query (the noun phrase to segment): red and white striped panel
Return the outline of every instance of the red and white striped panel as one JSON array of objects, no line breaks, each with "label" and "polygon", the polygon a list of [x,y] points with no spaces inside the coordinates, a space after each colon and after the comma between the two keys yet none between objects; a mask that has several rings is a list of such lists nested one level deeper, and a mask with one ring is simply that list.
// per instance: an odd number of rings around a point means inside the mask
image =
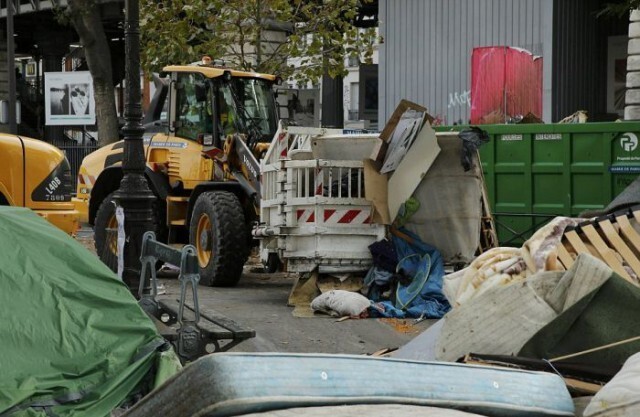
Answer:
[{"label": "red and white striped panel", "polygon": [[370,210],[366,209],[324,209],[324,224],[371,224],[370,214]]},{"label": "red and white striped panel", "polygon": [[318,196],[322,196],[323,194],[324,182],[324,176],[323,169],[318,167],[315,171],[315,195]]},{"label": "red and white striped panel", "polygon": [[87,174],[79,174],[78,177],[78,181],[81,185],[85,185],[92,186],[95,182],[95,177]]},{"label": "red and white striped panel", "polygon": [[277,144],[278,148],[277,149],[279,156],[280,159],[283,159],[287,157],[288,151],[288,136],[286,132],[281,132],[278,136],[277,140]]},{"label": "red and white striped panel", "polygon": [[315,221],[315,210],[313,209],[298,209],[296,212],[297,222],[300,223],[314,223]]},{"label": "red and white striped panel", "polygon": [[[324,209],[324,224],[371,224],[369,209],[344,209],[340,210],[334,209]],[[298,224],[303,223],[315,223],[315,209],[297,209],[296,214]]]}]

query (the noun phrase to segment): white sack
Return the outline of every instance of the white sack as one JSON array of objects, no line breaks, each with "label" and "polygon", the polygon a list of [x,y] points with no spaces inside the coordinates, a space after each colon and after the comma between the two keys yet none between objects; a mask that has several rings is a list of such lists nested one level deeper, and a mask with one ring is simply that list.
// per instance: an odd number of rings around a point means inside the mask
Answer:
[{"label": "white sack", "polygon": [[331,290],[316,297],[311,303],[311,308],[315,311],[320,311],[330,314],[334,313],[339,316],[344,316],[357,317],[367,310],[371,303],[369,299],[358,293],[341,290]]}]

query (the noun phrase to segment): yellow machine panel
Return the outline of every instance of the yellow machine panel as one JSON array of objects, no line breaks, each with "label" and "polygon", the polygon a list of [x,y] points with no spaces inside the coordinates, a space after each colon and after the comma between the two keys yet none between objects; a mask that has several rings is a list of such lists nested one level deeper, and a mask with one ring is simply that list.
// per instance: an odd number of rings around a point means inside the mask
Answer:
[{"label": "yellow machine panel", "polygon": [[0,136],[0,204],[26,207],[31,209],[64,231],[71,234],[76,232],[79,226],[79,215],[71,199],[72,188],[70,166],[63,153],[57,148],[43,141],[19,136],[5,134]]}]

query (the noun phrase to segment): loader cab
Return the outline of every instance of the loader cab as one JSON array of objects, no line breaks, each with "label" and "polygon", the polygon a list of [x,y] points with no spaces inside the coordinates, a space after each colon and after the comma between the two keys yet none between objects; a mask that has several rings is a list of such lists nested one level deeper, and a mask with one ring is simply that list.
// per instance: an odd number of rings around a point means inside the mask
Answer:
[{"label": "loader cab", "polygon": [[169,124],[169,132],[179,137],[195,141],[204,145],[221,148],[227,135],[237,133],[243,135],[249,145],[271,141],[277,129],[277,113],[273,87],[275,77],[271,76],[235,71],[208,66],[181,66],[164,68],[171,74]]}]

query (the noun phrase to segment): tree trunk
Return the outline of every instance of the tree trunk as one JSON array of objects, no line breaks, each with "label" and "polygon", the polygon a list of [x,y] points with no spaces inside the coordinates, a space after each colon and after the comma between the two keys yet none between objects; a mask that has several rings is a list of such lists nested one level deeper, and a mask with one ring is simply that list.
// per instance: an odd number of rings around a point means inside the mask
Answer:
[{"label": "tree trunk", "polygon": [[97,126],[100,147],[119,140],[119,132],[113,85],[111,55],[102,23],[99,8],[94,0],[69,0],[68,5],[70,18],[83,46],[89,70],[93,79]]}]

